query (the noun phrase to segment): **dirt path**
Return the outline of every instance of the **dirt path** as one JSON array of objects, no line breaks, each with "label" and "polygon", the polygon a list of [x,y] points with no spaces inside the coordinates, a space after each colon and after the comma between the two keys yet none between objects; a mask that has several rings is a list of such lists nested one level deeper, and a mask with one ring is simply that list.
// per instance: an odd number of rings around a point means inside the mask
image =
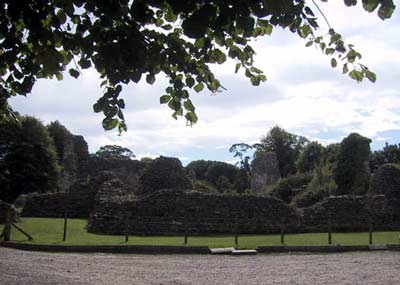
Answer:
[{"label": "dirt path", "polygon": [[68,254],[28,252],[4,248],[0,248],[0,284],[109,284],[113,285],[122,284],[400,284],[400,252],[369,252],[330,254],[281,254],[233,257],[234,256],[190,255],[122,255],[98,254]]}]

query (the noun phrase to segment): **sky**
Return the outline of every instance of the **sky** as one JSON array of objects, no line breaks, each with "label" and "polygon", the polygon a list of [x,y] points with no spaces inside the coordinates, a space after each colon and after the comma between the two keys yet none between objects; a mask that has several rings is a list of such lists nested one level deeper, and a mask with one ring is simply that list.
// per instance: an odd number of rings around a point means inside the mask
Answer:
[{"label": "sky", "polygon": [[[102,115],[93,112],[92,106],[102,93],[99,77],[95,70],[88,69],[76,80],[65,73],[63,81],[43,79],[38,81],[31,94],[26,97],[18,96],[10,101],[12,107],[21,114],[35,116],[46,124],[57,119],[74,134],[83,135],[88,143],[90,152],[96,152],[102,145],[115,144],[127,147],[133,151],[137,158],[164,156],[178,157],[184,165],[191,161],[201,159],[232,162],[236,161],[228,150],[232,144],[243,142],[252,144],[258,142],[273,126],[277,125],[292,133],[301,135],[324,144],[339,142],[350,133],[357,132],[372,139],[371,149],[380,149],[386,142],[400,144],[400,13],[397,9],[391,19],[382,21],[376,15],[365,12],[360,6],[348,8],[340,1],[332,1],[319,4],[333,28],[344,36],[346,43],[352,43],[363,56],[361,61],[377,74],[376,84],[365,81],[358,83],[341,73],[341,69],[331,69],[329,58],[313,47],[305,47],[305,41],[287,31],[275,29],[272,36],[258,39],[253,42],[256,66],[266,73],[268,81],[257,87],[252,86],[244,75],[234,73],[235,62],[231,61],[211,68],[227,90],[214,96],[207,91],[199,93],[192,92],[191,97],[200,121],[191,127],[187,125],[185,119],[173,120],[169,107],[159,104],[159,97],[164,94],[168,82],[164,75],[159,75],[154,86],[143,82],[126,86],[120,96],[125,99],[126,107],[124,113],[129,130],[120,137],[116,131],[104,131],[101,125]],[[320,34],[326,34],[329,28],[320,18]]]}]

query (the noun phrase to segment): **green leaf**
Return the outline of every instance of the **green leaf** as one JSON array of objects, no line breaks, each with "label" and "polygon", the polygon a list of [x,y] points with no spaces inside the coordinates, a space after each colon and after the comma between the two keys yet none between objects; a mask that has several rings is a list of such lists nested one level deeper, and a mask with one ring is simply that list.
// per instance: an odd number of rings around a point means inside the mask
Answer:
[{"label": "green leaf", "polygon": [[151,85],[155,82],[155,78],[154,74],[151,74],[151,73],[147,75],[146,78],[146,82]]},{"label": "green leaf", "polygon": [[345,74],[349,71],[347,63],[343,65],[343,74]]},{"label": "green leaf", "polygon": [[243,35],[246,37],[250,37],[252,34],[254,27],[255,21],[253,17],[249,16],[245,17],[240,17],[238,18],[236,23],[239,28],[243,30]]},{"label": "green leaf", "polygon": [[378,7],[379,3],[378,1],[374,0],[364,0],[362,1],[363,7],[364,9],[369,12],[372,12]]},{"label": "green leaf", "polygon": [[80,60],[78,61],[80,62],[78,62],[81,67],[81,68],[86,69],[90,67],[91,67],[91,61],[83,58]]},{"label": "green leaf", "polygon": [[124,120],[124,116],[122,110],[118,110],[118,114],[117,112],[118,118],[120,118],[122,120]]},{"label": "green leaf", "polygon": [[337,62],[335,58],[332,58],[331,61],[331,66],[332,68],[336,68],[337,66]]},{"label": "green leaf", "polygon": [[102,125],[105,130],[110,130],[115,128],[116,126],[117,128],[118,123],[118,119],[105,118],[104,120],[103,118]]},{"label": "green leaf", "polygon": [[344,0],[345,4],[348,6],[353,6],[357,4],[357,0]]},{"label": "green leaf", "polygon": [[197,48],[203,48],[206,42],[206,38],[199,38],[195,40],[194,46]]},{"label": "green leaf", "polygon": [[388,1],[388,3],[386,4],[381,4],[381,5],[378,11],[378,16],[383,20],[387,19],[391,17],[395,9],[395,6]]},{"label": "green leaf", "polygon": [[198,93],[202,91],[204,88],[204,84],[200,82],[199,84],[198,82],[198,84],[194,86],[194,90]]},{"label": "green leaf", "polygon": [[63,79],[63,74],[61,72],[57,72],[55,75],[57,79],[57,80],[62,81]]},{"label": "green leaf", "polygon": [[370,81],[373,83],[377,82],[376,81],[376,74],[367,69],[364,70],[365,75],[368,79]]},{"label": "green leaf", "polygon": [[96,113],[98,113],[102,111],[102,107],[101,104],[99,104],[98,102],[94,104],[93,107],[93,111]]},{"label": "green leaf", "polygon": [[178,111],[181,107],[181,103],[179,101],[171,100],[168,103],[169,108],[170,108],[175,111]]},{"label": "green leaf", "polygon": [[188,121],[192,123],[196,123],[198,120],[198,118],[196,114],[194,113],[196,112],[189,112],[187,113],[186,113],[185,117]]},{"label": "green leaf", "polygon": [[358,82],[361,82],[363,80],[363,76],[362,72],[358,71],[354,69],[349,73],[349,75],[350,77]]},{"label": "green leaf", "polygon": [[190,111],[194,111],[195,109],[195,108],[192,103],[190,99],[188,99],[184,102],[184,106],[186,110]]},{"label": "green leaf", "polygon": [[252,76],[250,79],[251,82],[253,86],[259,86],[260,84],[260,78],[257,76]]},{"label": "green leaf", "polygon": [[305,46],[307,47],[311,47],[309,46],[313,45],[313,41],[308,41]]},{"label": "green leaf", "polygon": [[171,30],[172,28],[173,27],[169,24],[168,24],[161,26],[162,29],[167,30]]},{"label": "green leaf", "polygon": [[63,10],[60,9],[57,13],[56,15],[61,25],[65,23],[66,21],[66,15]]},{"label": "green leaf", "polygon": [[175,22],[177,20],[177,16],[176,16],[171,8],[170,7],[167,11],[166,16],[165,14],[165,19],[169,22]]},{"label": "green leaf", "polygon": [[241,66],[240,62],[239,64],[238,62],[235,67],[235,73],[237,73]]},{"label": "green leaf", "polygon": [[209,55],[210,57],[211,62],[218,62],[216,63],[221,64],[225,62],[226,60],[226,56],[221,50],[217,49],[210,51]]},{"label": "green leaf", "polygon": [[195,82],[195,81],[192,77],[188,77],[187,79],[186,77],[186,85],[190,88],[192,88],[194,86]]},{"label": "green leaf", "polygon": [[117,103],[118,107],[122,109],[125,108],[125,103],[123,99],[119,99]]},{"label": "green leaf", "polygon": [[189,94],[187,90],[182,90],[181,95],[182,98],[185,99],[189,98]]},{"label": "green leaf", "polygon": [[325,54],[328,55],[334,54],[335,50],[336,49],[331,48],[327,48],[325,51]]},{"label": "green leaf", "polygon": [[164,95],[160,97],[160,104],[164,104],[169,102],[171,98],[172,97],[168,95]]},{"label": "green leaf", "polygon": [[70,70],[69,68],[69,73],[72,77],[77,78],[80,76],[79,70],[78,72],[76,69],[72,68]]}]

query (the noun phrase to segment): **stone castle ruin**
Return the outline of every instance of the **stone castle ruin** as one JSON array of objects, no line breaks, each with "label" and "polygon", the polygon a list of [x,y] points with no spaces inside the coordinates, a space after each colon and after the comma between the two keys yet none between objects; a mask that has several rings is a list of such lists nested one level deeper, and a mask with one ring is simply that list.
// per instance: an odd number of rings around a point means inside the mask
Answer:
[{"label": "stone castle ruin", "polygon": [[299,209],[266,194],[270,186],[280,180],[276,156],[273,152],[257,157],[253,163],[253,174],[251,178],[251,185],[254,193],[263,195],[216,194],[196,192],[179,159],[173,158],[161,157],[151,161],[141,161],[125,159],[102,158],[89,156],[86,144],[78,137],[72,137],[65,147],[63,178],[61,192],[28,195],[21,216],[62,217],[66,214],[69,218],[88,218],[88,231],[99,234],[131,235],[136,234],[147,235],[179,234],[248,233],[278,233],[283,227],[286,232],[322,232],[327,230],[328,224],[336,231],[366,231],[372,221],[375,229],[386,230],[400,229],[400,171],[398,167],[382,166],[373,177],[371,192],[364,196],[331,196],[309,207]]},{"label": "stone castle ruin", "polygon": [[259,153],[254,159],[252,163],[252,170],[250,183],[252,192],[258,194],[265,194],[269,192],[272,188],[281,178],[277,157],[274,152]]}]

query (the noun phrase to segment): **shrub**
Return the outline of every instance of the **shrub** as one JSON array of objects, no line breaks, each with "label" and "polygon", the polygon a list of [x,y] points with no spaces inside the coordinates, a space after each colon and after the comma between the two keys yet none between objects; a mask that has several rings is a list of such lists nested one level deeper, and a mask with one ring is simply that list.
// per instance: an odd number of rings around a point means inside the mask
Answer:
[{"label": "shrub", "polygon": [[304,174],[299,174],[290,176],[286,178],[280,180],[277,185],[274,186],[270,193],[270,195],[282,200],[287,203],[290,203],[293,196],[305,190],[307,186],[310,182],[312,178],[312,174],[306,173]]},{"label": "shrub", "polygon": [[320,201],[324,198],[335,193],[337,187],[335,182],[333,176],[332,170],[330,165],[318,166],[314,171],[312,178],[305,191],[301,192],[292,199],[292,203],[297,207],[301,208],[310,206]]}]

